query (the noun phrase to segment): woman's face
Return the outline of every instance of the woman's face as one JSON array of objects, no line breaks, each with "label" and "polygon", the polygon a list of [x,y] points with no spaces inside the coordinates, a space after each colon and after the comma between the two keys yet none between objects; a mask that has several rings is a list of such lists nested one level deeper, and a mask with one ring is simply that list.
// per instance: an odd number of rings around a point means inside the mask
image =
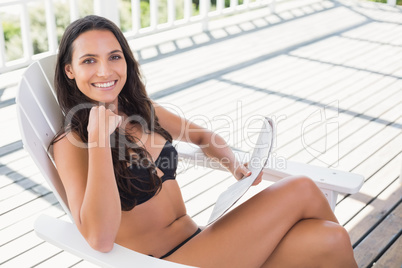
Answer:
[{"label": "woman's face", "polygon": [[117,108],[117,98],[126,82],[127,76],[127,66],[122,49],[114,34],[109,31],[103,30],[92,30],[81,34],[73,43],[72,63],[65,66],[65,72],[70,79],[75,79],[77,85],[80,91],[92,100],[109,104],[115,104]]}]

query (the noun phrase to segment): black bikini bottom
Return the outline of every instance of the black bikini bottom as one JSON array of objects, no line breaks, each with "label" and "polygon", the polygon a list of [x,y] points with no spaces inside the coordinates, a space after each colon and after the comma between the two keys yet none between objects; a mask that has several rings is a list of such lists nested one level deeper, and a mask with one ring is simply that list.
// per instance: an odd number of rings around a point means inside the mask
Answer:
[{"label": "black bikini bottom", "polygon": [[192,235],[177,246],[161,257],[159,258],[162,259],[163,259],[171,255],[172,254],[186,243],[201,232],[201,230],[199,227],[196,232]]}]

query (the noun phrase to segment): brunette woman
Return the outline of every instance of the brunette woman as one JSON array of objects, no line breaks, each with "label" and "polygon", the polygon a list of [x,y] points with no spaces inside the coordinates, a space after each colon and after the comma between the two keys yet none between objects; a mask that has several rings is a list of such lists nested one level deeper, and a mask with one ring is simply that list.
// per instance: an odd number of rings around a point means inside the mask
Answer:
[{"label": "brunette woman", "polygon": [[[177,154],[171,140],[181,140],[199,145],[205,154],[219,160],[237,180],[250,175],[248,168],[236,161],[233,153],[224,140],[218,135],[170,112],[154,102],[148,96],[137,63],[127,42],[119,28],[107,19],[96,16],[88,16],[72,23],[66,30],[60,44],[55,77],[55,84],[59,103],[65,115],[65,128],[54,138],[53,145],[55,161],[67,194],[69,207],[78,228],[91,247],[102,252],[109,252],[115,243],[145,254],[175,262],[203,267],[356,267],[349,237],[344,228],[339,225],[323,194],[309,178],[299,176],[286,178],[269,187],[242,204],[202,231],[188,215],[175,176],[177,165]],[[261,174],[255,183],[261,181]]]}]

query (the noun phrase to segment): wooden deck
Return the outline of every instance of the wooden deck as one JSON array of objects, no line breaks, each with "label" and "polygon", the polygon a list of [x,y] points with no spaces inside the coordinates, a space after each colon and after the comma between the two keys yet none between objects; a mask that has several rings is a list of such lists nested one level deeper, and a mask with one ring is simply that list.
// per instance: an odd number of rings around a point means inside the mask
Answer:
[{"label": "wooden deck", "polygon": [[[215,130],[227,139],[232,146],[249,151],[254,134],[250,129],[256,125],[254,119],[261,115],[274,117],[278,125],[278,134],[274,154],[278,158],[284,158],[363,174],[366,180],[360,192],[352,195],[339,196],[335,212],[339,220],[349,232],[359,267],[401,267],[402,263],[402,182],[400,178],[402,163],[402,9],[369,2],[298,0],[278,4],[276,14],[271,14],[266,10],[258,10],[232,18],[211,22],[211,30],[207,33],[197,33],[193,30],[181,31],[130,41],[133,49],[140,60],[150,94],[155,100],[199,123]],[[37,216],[44,213],[56,217],[66,217],[35,166],[22,147],[16,119],[14,95],[21,71],[0,74],[0,267],[92,267],[94,266],[39,239],[33,231],[33,223]],[[217,196],[233,182],[228,173],[186,166],[182,163],[178,177],[189,214],[201,225],[206,222]],[[270,184],[265,183],[249,192],[248,197]]]}]

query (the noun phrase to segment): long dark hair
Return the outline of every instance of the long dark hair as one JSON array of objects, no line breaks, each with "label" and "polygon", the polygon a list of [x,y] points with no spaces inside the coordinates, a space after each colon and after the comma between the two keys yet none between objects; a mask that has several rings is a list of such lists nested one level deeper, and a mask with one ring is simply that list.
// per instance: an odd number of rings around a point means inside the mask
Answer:
[{"label": "long dark hair", "polygon": [[[61,139],[69,132],[75,132],[84,143],[88,143],[88,137],[87,126],[89,121],[90,103],[95,103],[79,90],[74,79],[69,79],[65,72],[65,66],[72,63],[73,43],[80,34],[93,30],[109,31],[114,34],[121,46],[127,65],[127,80],[118,97],[118,109],[124,113],[130,118],[137,118],[133,124],[140,124],[146,133],[154,132],[159,134],[171,143],[172,139],[170,134],[160,126],[150,99],[147,94],[137,61],[135,59],[126,39],[120,29],[112,22],[102,17],[91,15],[77,20],[69,25],[66,29],[60,43],[55,74],[55,87],[59,104],[65,116],[68,116],[68,122],[65,126],[54,138],[51,145]],[[127,211],[132,209],[137,203],[135,197],[142,193],[155,194],[162,188],[162,181],[156,174],[156,168],[148,152],[141,146],[137,145],[138,139],[117,129],[111,136],[113,166],[116,180],[119,190],[122,210]],[[133,174],[128,168],[133,159],[142,163],[148,170],[150,180],[145,181]],[[145,189],[141,189],[133,180],[149,184]]]}]

